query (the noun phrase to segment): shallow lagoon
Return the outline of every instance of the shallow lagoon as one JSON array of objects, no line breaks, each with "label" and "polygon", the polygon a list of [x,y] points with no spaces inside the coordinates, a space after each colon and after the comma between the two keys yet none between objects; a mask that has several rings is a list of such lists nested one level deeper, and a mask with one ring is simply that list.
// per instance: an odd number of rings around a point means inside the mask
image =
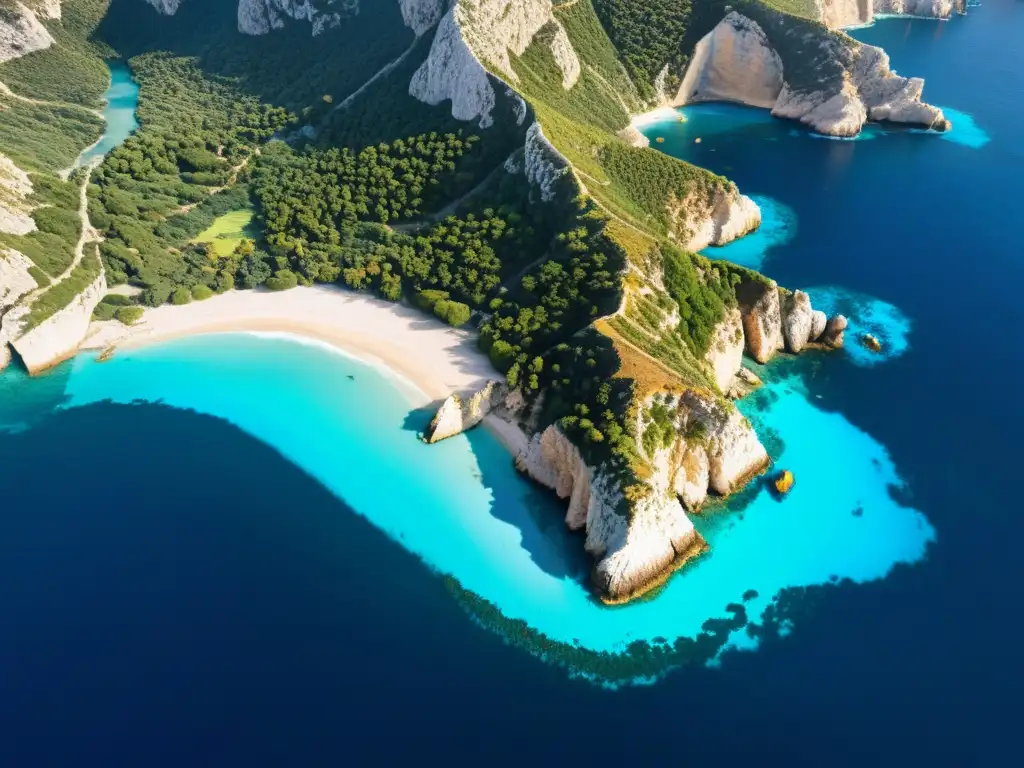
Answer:
[{"label": "shallow lagoon", "polygon": [[[839,416],[812,405],[797,373],[779,374],[742,409],[757,425],[778,464],[794,471],[798,483],[782,503],[764,489],[742,502],[742,512],[719,509],[696,520],[713,551],[674,577],[654,598],[611,610],[595,602],[587,587],[588,568],[580,538],[564,532],[562,504],[517,475],[505,450],[483,429],[428,448],[415,438],[430,415],[413,407],[408,385],[325,346],[278,336],[245,334],[201,337],[125,353],[102,365],[84,357],[73,361],[64,384],[64,409],[100,402],[156,402],[223,418],[271,446],[321,482],[356,511],[438,571],[455,577],[464,588],[498,606],[507,618],[522,619],[549,639],[598,651],[622,652],[630,642],[698,637],[706,621],[726,615],[726,605],[746,602],[748,617],[757,622],[778,591],[845,578],[860,581],[882,578],[897,563],[921,559],[935,534],[921,514],[894,501],[889,489],[901,483],[883,447]],[[736,632],[729,642],[744,648],[754,643],[744,632]],[[18,386],[33,387],[36,382],[8,382],[16,398]]]}]

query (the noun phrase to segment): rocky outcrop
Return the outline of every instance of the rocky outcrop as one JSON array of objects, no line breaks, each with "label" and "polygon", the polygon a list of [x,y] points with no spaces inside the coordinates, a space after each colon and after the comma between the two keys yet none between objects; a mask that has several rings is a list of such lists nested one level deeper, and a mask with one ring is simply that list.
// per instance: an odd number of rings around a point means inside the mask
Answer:
[{"label": "rocky outcrop", "polygon": [[495,92],[487,72],[475,56],[463,37],[457,18],[458,5],[449,11],[440,21],[428,58],[414,74],[409,87],[410,95],[422,102],[435,106],[450,100],[452,117],[462,121],[477,121],[481,129],[493,125],[493,112],[496,101]]},{"label": "rocky outcrop", "polygon": [[696,512],[701,508],[707,499],[710,482],[710,466],[706,448],[702,444],[679,441],[681,454],[673,481],[674,491],[689,511]]},{"label": "rocky outcrop", "polygon": [[107,291],[106,277],[102,274],[65,307],[11,343],[22,359],[29,373],[38,373],[69,358],[74,355],[85,336],[94,310]]},{"label": "rocky outcrop", "polygon": [[0,249],[0,317],[7,310],[15,305],[20,298],[38,287],[29,270],[33,267],[33,263],[26,257],[18,251],[10,249]]},{"label": "rocky outcrop", "polygon": [[729,391],[734,378],[742,367],[744,347],[744,337],[742,316],[739,310],[735,308],[728,311],[724,320],[715,327],[705,359],[710,367],[719,390],[724,393]]},{"label": "rocky outcrop", "polygon": [[527,130],[524,151],[524,172],[528,181],[540,190],[542,201],[549,202],[555,198],[558,182],[569,173],[570,163],[551,143],[545,136],[539,122],[534,122]]},{"label": "rocky outcrop", "polygon": [[435,443],[463,432],[479,424],[491,410],[501,403],[508,394],[504,385],[497,381],[490,381],[480,390],[465,398],[453,394],[446,399],[433,418],[425,435],[427,443]]},{"label": "rocky outcrop", "polygon": [[441,18],[447,6],[446,0],[399,0],[404,21],[407,27],[413,30],[417,37],[421,36],[436,25]]},{"label": "rocky outcrop", "polygon": [[696,252],[713,245],[718,246],[724,245],[758,228],[761,222],[761,211],[753,200],[740,193],[732,183],[718,187],[709,204],[703,197],[703,193],[696,193],[684,199],[681,204],[677,201],[669,201],[670,219],[675,222],[674,228],[687,249]]},{"label": "rocky outcrop", "polygon": [[689,440],[703,445],[707,453],[709,473],[709,489],[722,496],[727,496],[742,488],[751,478],[764,470],[769,462],[768,455],[750,423],[731,403],[693,391],[688,391],[680,398],[680,434],[700,436]]},{"label": "rocky outcrop", "polygon": [[904,15],[931,18],[949,18],[954,12],[963,7],[963,2],[954,0],[814,0],[817,19],[832,29],[864,25],[872,22],[876,15]]},{"label": "rocky outcrop", "polygon": [[838,315],[828,320],[825,331],[822,337],[822,342],[828,346],[834,348],[842,348],[844,345],[844,337],[848,322],[846,317],[842,315]]},{"label": "rocky outcrop", "polygon": [[769,109],[773,107],[783,86],[783,67],[781,59],[771,47],[763,30],[753,21],[737,13],[731,13],[697,44],[674,103],[683,104],[705,101],[733,101]]},{"label": "rocky outcrop", "polygon": [[452,116],[459,120],[478,120],[480,127],[485,128],[493,124],[492,112],[495,104],[494,88],[483,63],[505,81],[515,83],[519,80],[512,66],[511,57],[522,55],[542,30],[546,30],[543,40],[549,47],[561,71],[563,88],[569,89],[577,82],[581,71],[579,59],[564,29],[553,16],[551,0],[459,0],[441,19],[428,58],[414,75],[409,92],[413,97],[434,106],[448,100],[452,101]]},{"label": "rocky outcrop", "polygon": [[737,296],[743,319],[746,352],[759,363],[767,363],[784,345],[782,326],[782,316],[778,286],[774,281],[763,282],[753,281],[738,286]]},{"label": "rocky outcrop", "polygon": [[317,35],[330,28],[338,25],[343,18],[356,14],[359,9],[359,0],[333,0],[328,4],[320,4],[325,10],[320,9],[309,0],[239,0],[237,13],[238,29],[241,33],[251,35],[263,35],[274,29],[284,28],[286,18],[309,22],[312,26],[313,35]]},{"label": "rocky outcrop", "polygon": [[801,353],[812,340],[813,318],[813,311],[809,296],[804,292],[799,290],[787,297],[783,315],[783,334],[787,350],[794,354]]},{"label": "rocky outcrop", "polygon": [[33,187],[29,176],[4,155],[0,153],[0,232],[18,235],[24,235],[36,229],[35,221],[30,214],[32,207],[27,200],[32,193]]},{"label": "rocky outcrop", "polygon": [[180,7],[182,0],[145,0],[160,13],[166,15],[174,15]]},{"label": "rocky outcrop", "polygon": [[[796,32],[789,21],[787,45],[804,47],[829,65],[828,70],[816,67],[814,61],[798,61],[803,69],[823,69],[812,76],[800,71],[801,82],[793,83],[787,77],[786,61],[772,48],[770,36],[754,21],[733,10],[699,42],[673,105],[712,100],[734,101],[771,109],[774,116],[797,120],[825,135],[844,137],[856,135],[867,120],[896,122],[943,130],[950,126],[940,110],[921,102],[924,80],[898,76],[890,70],[888,56],[881,49],[859,43],[845,36],[825,34],[820,26],[808,24],[803,38],[796,42],[792,39]],[[776,18],[776,25],[788,26]]]},{"label": "rocky outcrop", "polygon": [[700,551],[704,545],[669,485],[667,468],[657,474],[648,498],[638,501],[628,512],[615,478],[586,465],[575,445],[554,425],[533,438],[527,448],[517,459],[517,467],[538,482],[554,490],[558,496],[568,500],[566,523],[573,530],[586,529],[585,549],[597,560],[594,570],[595,586],[603,598],[611,602],[620,602],[636,595],[653,584],[675,564]]},{"label": "rocky outcrop", "polygon": [[[21,2],[16,1],[0,10],[0,62],[11,60],[39,50],[46,49],[54,43],[53,38],[40,21],[36,13]],[[52,2],[42,7],[46,13],[52,12]],[[57,9],[59,14],[59,2]]]}]

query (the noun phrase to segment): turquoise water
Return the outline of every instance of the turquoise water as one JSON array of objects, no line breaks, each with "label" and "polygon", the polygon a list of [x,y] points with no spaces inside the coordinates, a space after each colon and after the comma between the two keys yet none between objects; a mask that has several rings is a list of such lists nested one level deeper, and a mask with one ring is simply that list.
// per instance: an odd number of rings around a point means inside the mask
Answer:
[{"label": "turquoise water", "polygon": [[[427,415],[416,413],[406,384],[323,345],[274,335],[225,335],[178,341],[117,356],[103,365],[82,357],[73,362],[63,387],[64,409],[108,401],[158,403],[223,418],[272,447],[316,478],[365,518],[438,571],[455,577],[464,588],[499,606],[507,618],[522,619],[552,640],[600,651],[622,652],[633,641],[699,636],[705,623],[754,590],[758,597],[746,599],[747,614],[757,620],[779,590],[845,578],[860,581],[882,578],[896,564],[921,559],[935,534],[921,513],[895,502],[888,491],[901,483],[883,447],[838,415],[825,412],[810,401],[798,376],[780,375],[743,409],[760,428],[779,464],[794,471],[798,483],[784,504],[763,490],[736,515],[722,510],[697,521],[713,551],[670,581],[656,598],[611,610],[596,603],[589,592],[580,541],[561,531],[564,506],[519,477],[501,446],[483,430],[428,447],[415,438]],[[738,631],[730,642],[743,648],[754,644],[748,636]],[[823,445],[843,453],[845,460],[837,463]],[[21,383],[30,392],[35,382]]]},{"label": "turquoise water", "polygon": [[76,167],[84,166],[104,156],[122,143],[139,128],[136,112],[139,96],[139,86],[132,78],[130,68],[121,60],[108,60],[107,64],[110,70],[111,83],[104,95],[106,103],[102,111],[106,126],[105,132],[97,143],[83,152],[76,163]]}]

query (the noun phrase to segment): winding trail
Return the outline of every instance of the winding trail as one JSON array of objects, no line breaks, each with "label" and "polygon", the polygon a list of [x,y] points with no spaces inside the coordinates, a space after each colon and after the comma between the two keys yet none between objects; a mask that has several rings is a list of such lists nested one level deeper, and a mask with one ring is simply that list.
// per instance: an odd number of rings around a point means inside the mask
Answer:
[{"label": "winding trail", "polygon": [[78,213],[80,224],[80,235],[74,251],[74,259],[67,269],[45,286],[40,287],[30,293],[22,299],[21,304],[27,306],[36,300],[42,294],[69,278],[75,269],[83,259],[86,245],[91,242],[95,242],[100,239],[100,235],[92,226],[88,216],[88,187],[93,169],[101,160],[97,158],[85,167],[86,171],[80,190],[80,199]]}]

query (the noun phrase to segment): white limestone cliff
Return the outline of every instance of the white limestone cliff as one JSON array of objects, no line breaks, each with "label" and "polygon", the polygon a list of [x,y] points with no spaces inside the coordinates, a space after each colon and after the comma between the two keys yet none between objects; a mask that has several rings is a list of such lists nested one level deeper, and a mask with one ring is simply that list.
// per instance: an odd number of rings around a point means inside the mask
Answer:
[{"label": "white limestone cliff", "polygon": [[461,397],[455,393],[446,399],[433,418],[426,433],[425,438],[428,443],[435,443],[463,432],[477,425],[497,406],[504,401],[509,392],[500,381],[490,381],[483,388],[467,397]]},{"label": "white limestone cliff", "polygon": [[734,378],[742,366],[744,347],[743,317],[737,307],[726,312],[726,318],[715,327],[705,359],[710,367],[719,390],[724,393],[729,390]]},{"label": "white limestone cliff", "polygon": [[876,15],[905,15],[919,17],[946,19],[963,6],[963,2],[954,0],[814,0],[817,19],[832,29],[864,25],[872,22]]},{"label": "white limestone cliff", "polygon": [[447,0],[399,0],[403,19],[407,27],[413,30],[417,37],[421,36],[436,25],[444,13],[447,6]]},{"label": "white limestone cliff", "polygon": [[[53,44],[54,40],[35,12],[21,2],[16,1],[0,14],[0,62],[8,61],[36,51],[45,49]],[[48,14],[53,10],[52,3],[43,6],[40,10]],[[52,18],[45,14],[43,18]],[[56,11],[59,13],[59,3]]]},{"label": "white limestone cliff", "polygon": [[921,102],[924,81],[919,78],[904,78],[890,71],[888,56],[879,48],[862,44],[847,38],[840,43],[834,38],[818,44],[829,46],[828,55],[843,66],[842,76],[816,89],[797,90],[786,81],[784,64],[757,23],[733,10],[699,42],[673,105],[696,101],[727,100],[771,109],[774,116],[797,120],[825,135],[845,137],[857,135],[867,120],[884,120],[944,130],[950,127],[941,110]]},{"label": "white limestone cliff", "polygon": [[27,202],[34,189],[29,175],[3,154],[0,154],[0,232],[17,235],[23,235],[36,230],[36,223],[30,214],[33,207]]},{"label": "white limestone cliff", "polygon": [[145,0],[160,13],[166,15],[174,15],[180,7],[182,0]]},{"label": "white limestone cliff", "polygon": [[356,14],[359,10],[359,0],[330,0],[326,3],[319,3],[328,10],[319,9],[309,0],[239,0],[237,12],[238,29],[241,33],[251,35],[264,35],[272,30],[284,27],[286,18],[309,22],[312,26],[312,35],[317,36],[325,30],[338,25],[342,19]]},{"label": "white limestone cliff", "polygon": [[812,341],[813,311],[808,294],[798,290],[786,299],[786,305],[783,315],[783,334],[787,350],[795,354],[801,352]]},{"label": "white limestone cliff", "polygon": [[718,246],[724,245],[757,229],[762,221],[759,207],[751,199],[740,193],[734,184],[718,188],[709,203],[701,193],[694,193],[683,200],[681,204],[677,201],[669,201],[670,219],[675,222],[674,230],[688,251],[698,252],[711,245]]},{"label": "white limestone cliff", "polygon": [[85,336],[94,310],[108,290],[105,277],[102,273],[98,278],[65,307],[37,326],[11,342],[30,374],[36,374],[67,359],[75,354]]},{"label": "white limestone cliff", "polygon": [[480,127],[485,128],[493,124],[492,112],[496,101],[494,88],[484,63],[506,82],[516,84],[518,78],[511,64],[511,55],[521,56],[542,30],[547,29],[547,42],[560,69],[564,88],[571,89],[580,77],[581,64],[564,29],[553,16],[551,0],[458,0],[441,19],[428,57],[414,75],[409,90],[411,96],[431,105],[452,101],[452,116],[459,120],[479,122]]},{"label": "white limestone cliff", "polygon": [[674,102],[676,104],[685,104],[703,101],[732,101],[769,109],[773,107],[783,86],[783,64],[777,53],[772,49],[764,32],[758,24],[737,13],[731,13],[697,44]]},{"label": "white limestone cliff", "polygon": [[524,170],[527,180],[540,191],[542,201],[549,202],[555,198],[557,182],[568,174],[570,166],[569,162],[551,143],[545,136],[539,122],[534,122],[527,130],[524,148]]},{"label": "white limestone cliff", "polygon": [[37,283],[30,273],[33,263],[21,253],[12,249],[0,249],[0,317],[7,310],[15,305],[20,298],[38,287]]}]

